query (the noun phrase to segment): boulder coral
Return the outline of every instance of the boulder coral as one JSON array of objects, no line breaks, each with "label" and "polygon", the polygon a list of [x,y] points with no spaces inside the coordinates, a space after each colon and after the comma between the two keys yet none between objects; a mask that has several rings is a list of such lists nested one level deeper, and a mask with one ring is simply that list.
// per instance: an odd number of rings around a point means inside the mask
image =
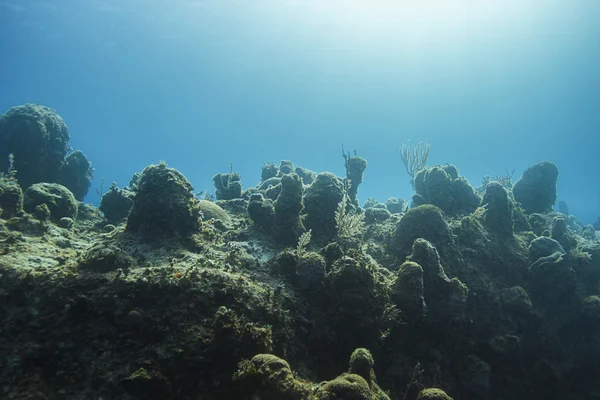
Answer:
[{"label": "boulder coral", "polygon": [[445,166],[434,166],[420,170],[415,177],[415,189],[417,193],[413,198],[413,202],[415,206],[426,204],[432,204],[437,206],[449,215],[455,215],[468,214],[472,212],[478,207],[481,200],[473,188],[465,178],[459,176],[459,171],[454,165],[447,165]]},{"label": "boulder coral", "polygon": [[296,244],[300,235],[303,233],[304,229],[300,216],[303,207],[302,202],[302,197],[303,189],[302,182],[297,174],[293,173],[282,176],[281,182],[281,191],[274,204],[275,218],[275,223],[273,227],[273,232],[277,241],[283,244],[292,245]]},{"label": "boulder coral", "polygon": [[304,209],[306,216],[303,222],[306,228],[312,230],[313,240],[319,244],[324,244],[331,240],[336,236],[337,232],[335,217],[335,212],[340,202],[344,197],[345,192],[343,183],[333,174],[326,172],[318,174],[314,182],[307,188],[303,199]]},{"label": "boulder coral", "polygon": [[59,182],[68,150],[69,134],[67,126],[63,119],[51,108],[35,104],[27,104],[13,107],[0,117],[0,172],[8,172],[8,154],[14,154],[14,167],[17,172],[16,176],[22,188],[27,188],[33,184],[41,182],[52,183]]},{"label": "boulder coral", "polygon": [[5,219],[17,216],[23,212],[23,208],[24,196],[21,188],[16,181],[5,177],[0,177],[0,210],[2,210],[0,216]]},{"label": "boulder coral", "polygon": [[426,311],[426,306],[424,296],[424,276],[423,268],[418,264],[414,262],[405,262],[398,269],[397,274],[390,287],[390,295],[392,300],[403,313],[403,318],[409,322],[413,322],[417,321],[425,315]]},{"label": "boulder coral", "polygon": [[557,188],[558,168],[553,162],[542,162],[528,168],[514,185],[512,189],[515,199],[524,209],[528,214],[535,213],[546,213],[551,212],[557,198]]},{"label": "boulder coral", "polygon": [[216,190],[215,192],[217,200],[229,200],[243,197],[242,196],[242,185],[241,178],[239,174],[234,172],[224,174],[220,173],[216,174],[213,178],[213,182],[215,186]]},{"label": "boulder coral", "polygon": [[421,238],[425,239],[441,249],[454,245],[454,239],[452,231],[441,209],[433,205],[428,204],[413,208],[406,212],[402,218],[397,224],[394,231],[390,247],[401,259],[410,254],[415,240]]},{"label": "boulder coral", "polygon": [[488,229],[503,236],[512,236],[514,228],[513,215],[513,206],[510,199],[508,191],[498,182],[491,182],[486,185],[484,195],[481,203],[486,209],[484,219],[485,224]]},{"label": "boulder coral", "polygon": [[446,273],[441,263],[440,257],[437,250],[431,243],[424,239],[419,238],[414,241],[411,255],[408,257],[408,261],[415,263],[422,267],[423,272],[424,294],[424,298],[428,307],[430,319],[438,322],[450,320],[461,317],[465,307],[468,294],[468,287],[456,278],[449,278]]},{"label": "boulder coral", "polygon": [[93,177],[93,169],[91,163],[82,151],[77,150],[67,155],[62,171],[59,182],[70,190],[78,201],[83,201],[92,183]]},{"label": "boulder coral", "polygon": [[107,192],[102,195],[99,206],[99,210],[103,213],[105,217],[109,222],[116,223],[123,221],[128,215],[133,204],[134,192],[124,189],[120,189],[114,181]]},{"label": "boulder coral", "polygon": [[126,231],[139,233],[148,237],[161,237],[175,235],[186,237],[198,231],[200,224],[201,212],[193,193],[193,187],[181,172],[167,167],[166,163],[147,166],[142,172],[137,187],[130,212],[127,220]]},{"label": "boulder coral", "polygon": [[256,193],[251,195],[247,208],[247,211],[251,219],[254,223],[256,225],[267,232],[270,232],[273,227],[275,219],[275,212],[273,202],[271,199],[267,199],[260,193]]},{"label": "boulder coral", "polygon": [[30,186],[24,193],[24,207],[25,211],[32,213],[36,212],[36,207],[41,204],[46,204],[50,211],[50,218],[55,222],[59,222],[64,217],[75,219],[78,211],[78,204],[71,191],[61,185],[53,183],[37,183]]},{"label": "boulder coral", "polygon": [[70,137],[66,123],[53,109],[35,104],[25,104],[11,108],[0,117],[0,172],[8,173],[10,169],[15,171],[15,176],[22,188],[26,189],[36,183],[58,183],[70,189],[78,201],[83,201],[91,184],[93,177],[93,170],[90,162],[82,152],[78,150],[69,153],[70,149],[68,144]]}]

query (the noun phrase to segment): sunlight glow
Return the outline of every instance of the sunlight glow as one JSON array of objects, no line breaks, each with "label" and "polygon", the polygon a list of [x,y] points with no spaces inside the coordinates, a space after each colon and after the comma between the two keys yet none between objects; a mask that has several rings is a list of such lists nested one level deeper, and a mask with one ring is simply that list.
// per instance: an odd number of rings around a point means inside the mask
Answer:
[{"label": "sunlight glow", "polygon": [[511,24],[519,23],[528,18],[528,1],[502,0],[398,0],[394,1],[378,0],[364,1],[360,0],[341,1],[323,1],[293,2],[294,7],[304,8],[305,18],[323,19],[340,30],[347,30],[367,40],[398,34],[419,40],[452,40],[494,29],[510,27]]}]

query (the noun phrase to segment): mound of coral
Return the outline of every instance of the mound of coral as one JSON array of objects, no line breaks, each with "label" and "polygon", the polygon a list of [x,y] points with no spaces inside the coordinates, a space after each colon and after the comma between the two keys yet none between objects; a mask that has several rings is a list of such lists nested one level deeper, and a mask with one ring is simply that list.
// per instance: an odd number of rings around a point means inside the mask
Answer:
[{"label": "mound of coral", "polygon": [[545,164],[526,173],[514,190],[490,181],[478,195],[453,166],[426,168],[415,180],[418,203],[409,209],[397,198],[360,209],[357,196],[367,161],[347,156],[347,177],[295,167],[290,161],[263,165],[261,182],[244,190],[240,176],[232,171],[214,176],[217,201],[198,200],[184,174],[163,164],[149,166],[126,188],[110,187],[99,208],[75,202],[71,192],[57,183],[20,182],[20,176],[2,176],[0,187],[0,398],[13,399],[391,399],[590,399],[600,392],[600,336],[600,243],[587,227],[576,228],[567,216],[552,211],[556,174]]}]

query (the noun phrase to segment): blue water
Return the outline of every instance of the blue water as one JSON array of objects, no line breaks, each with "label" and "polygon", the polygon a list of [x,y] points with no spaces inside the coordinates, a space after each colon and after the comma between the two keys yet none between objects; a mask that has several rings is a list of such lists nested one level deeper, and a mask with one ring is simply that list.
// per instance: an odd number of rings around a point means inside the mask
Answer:
[{"label": "blue water", "polygon": [[0,5],[0,113],[15,105],[32,102],[52,107],[68,122],[72,146],[82,150],[93,162],[96,177],[86,201],[97,204],[101,178],[126,186],[131,174],[163,159],[186,175],[197,190],[213,190],[211,178],[216,173],[229,171],[229,161],[241,175],[246,188],[259,182],[261,164],[289,158],[297,165],[317,171],[328,170],[343,176],[342,144],[370,162],[359,195],[361,202],[372,196],[382,201],[391,196],[409,198],[413,193],[398,152],[400,143],[424,141],[431,144],[429,164],[454,163],[475,187],[484,175],[501,175],[514,168],[518,177],[527,166],[548,159],[559,165],[559,196],[582,222],[592,223],[600,213],[600,1],[510,1],[442,1],[420,0],[399,2],[275,1],[207,1],[179,0],[69,1],[1,0]]}]

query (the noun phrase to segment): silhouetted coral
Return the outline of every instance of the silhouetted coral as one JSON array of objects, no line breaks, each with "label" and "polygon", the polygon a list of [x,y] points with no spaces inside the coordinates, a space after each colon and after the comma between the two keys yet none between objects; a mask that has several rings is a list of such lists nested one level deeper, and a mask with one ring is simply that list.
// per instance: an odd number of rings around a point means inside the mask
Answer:
[{"label": "silhouetted coral", "polygon": [[7,162],[9,154],[14,154],[14,165],[19,183],[23,188],[27,188],[33,184],[41,182],[52,183],[60,181],[68,149],[69,134],[67,126],[63,120],[54,110],[44,106],[33,104],[26,104],[13,107],[0,117],[0,172],[8,172],[8,166]]},{"label": "silhouetted coral", "polygon": [[512,191],[516,201],[520,203],[527,213],[543,213],[550,212],[557,198],[556,191],[556,187],[558,175],[558,168],[554,163],[548,162],[542,162],[528,168],[514,185]]},{"label": "silhouetted coral", "polygon": [[322,244],[333,239],[337,233],[335,218],[335,212],[339,203],[344,198],[344,187],[342,182],[334,175],[327,172],[323,172],[318,174],[314,182],[307,189],[304,195],[303,202],[306,215],[304,222],[305,227],[312,230],[313,238],[317,243]]},{"label": "silhouetted coral", "polygon": [[114,223],[123,221],[128,215],[133,204],[134,192],[124,189],[119,189],[114,181],[107,192],[102,195],[99,206],[99,209],[104,215],[107,220]]},{"label": "silhouetted coral", "polygon": [[213,178],[213,182],[215,186],[216,190],[216,196],[217,200],[229,200],[242,197],[242,185],[241,178],[239,174],[235,172],[230,172],[232,173],[224,174],[220,173],[215,175]]},{"label": "silhouetted coral", "polygon": [[71,190],[77,201],[83,201],[93,180],[93,170],[90,162],[81,150],[76,150],[67,156],[61,172],[59,183]]}]

